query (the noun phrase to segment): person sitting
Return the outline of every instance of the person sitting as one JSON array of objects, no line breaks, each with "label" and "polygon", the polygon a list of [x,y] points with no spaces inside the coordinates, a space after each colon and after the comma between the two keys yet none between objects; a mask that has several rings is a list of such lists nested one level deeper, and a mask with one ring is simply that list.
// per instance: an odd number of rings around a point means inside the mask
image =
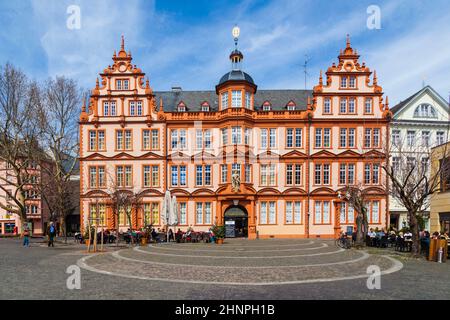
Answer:
[{"label": "person sitting", "polygon": [[168,238],[169,242],[171,241],[174,241],[174,235],[172,229],[170,228],[168,233],[169,239]]},{"label": "person sitting", "polygon": [[369,237],[368,241],[369,239],[369,246],[374,246],[375,244],[377,234],[376,233],[373,228],[370,228],[370,229],[367,235]]},{"label": "person sitting", "polygon": [[404,235],[405,240],[411,240],[412,238],[412,232],[411,234],[410,230],[407,230]]},{"label": "person sitting", "polygon": [[177,243],[180,243],[183,237],[183,233],[180,228],[179,228],[175,235],[175,239]]}]

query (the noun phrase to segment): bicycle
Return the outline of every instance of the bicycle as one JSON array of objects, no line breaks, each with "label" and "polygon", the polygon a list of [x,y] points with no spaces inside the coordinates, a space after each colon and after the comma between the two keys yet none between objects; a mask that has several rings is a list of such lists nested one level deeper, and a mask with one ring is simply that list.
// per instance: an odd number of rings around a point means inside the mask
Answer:
[{"label": "bicycle", "polygon": [[350,249],[352,246],[351,242],[349,240],[346,236],[342,237],[339,237],[335,242],[337,247],[344,249]]}]

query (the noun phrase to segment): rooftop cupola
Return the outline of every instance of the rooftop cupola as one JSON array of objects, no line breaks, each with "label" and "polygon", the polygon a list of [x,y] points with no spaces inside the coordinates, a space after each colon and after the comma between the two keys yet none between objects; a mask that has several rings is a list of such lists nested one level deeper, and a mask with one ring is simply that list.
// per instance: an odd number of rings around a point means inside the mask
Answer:
[{"label": "rooftop cupola", "polygon": [[218,93],[220,89],[226,86],[232,82],[232,84],[244,83],[253,87],[255,93],[257,87],[254,82],[250,75],[242,71],[242,61],[244,57],[242,53],[238,48],[238,43],[240,32],[239,26],[235,26],[232,31],[233,39],[234,37],[235,48],[231,53],[229,57],[232,65],[231,71],[222,76],[219,82],[220,83],[216,86],[216,90]]}]

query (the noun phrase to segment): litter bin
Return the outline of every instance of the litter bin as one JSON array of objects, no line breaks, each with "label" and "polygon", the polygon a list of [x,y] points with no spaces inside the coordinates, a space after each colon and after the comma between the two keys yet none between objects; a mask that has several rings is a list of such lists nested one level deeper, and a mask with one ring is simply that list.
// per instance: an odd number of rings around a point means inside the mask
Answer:
[{"label": "litter bin", "polygon": [[443,239],[432,239],[430,240],[430,244],[429,255],[428,260],[438,262],[439,260],[439,252],[442,248],[442,263],[445,263],[447,259],[448,251],[448,245],[447,240]]}]

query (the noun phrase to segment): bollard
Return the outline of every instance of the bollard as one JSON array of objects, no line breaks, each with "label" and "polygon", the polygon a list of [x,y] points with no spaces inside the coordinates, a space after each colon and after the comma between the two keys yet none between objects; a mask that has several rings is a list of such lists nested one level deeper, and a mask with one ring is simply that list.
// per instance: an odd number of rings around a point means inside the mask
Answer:
[{"label": "bollard", "polygon": [[443,249],[444,248],[440,247],[438,253],[438,263],[442,263],[443,257]]}]

